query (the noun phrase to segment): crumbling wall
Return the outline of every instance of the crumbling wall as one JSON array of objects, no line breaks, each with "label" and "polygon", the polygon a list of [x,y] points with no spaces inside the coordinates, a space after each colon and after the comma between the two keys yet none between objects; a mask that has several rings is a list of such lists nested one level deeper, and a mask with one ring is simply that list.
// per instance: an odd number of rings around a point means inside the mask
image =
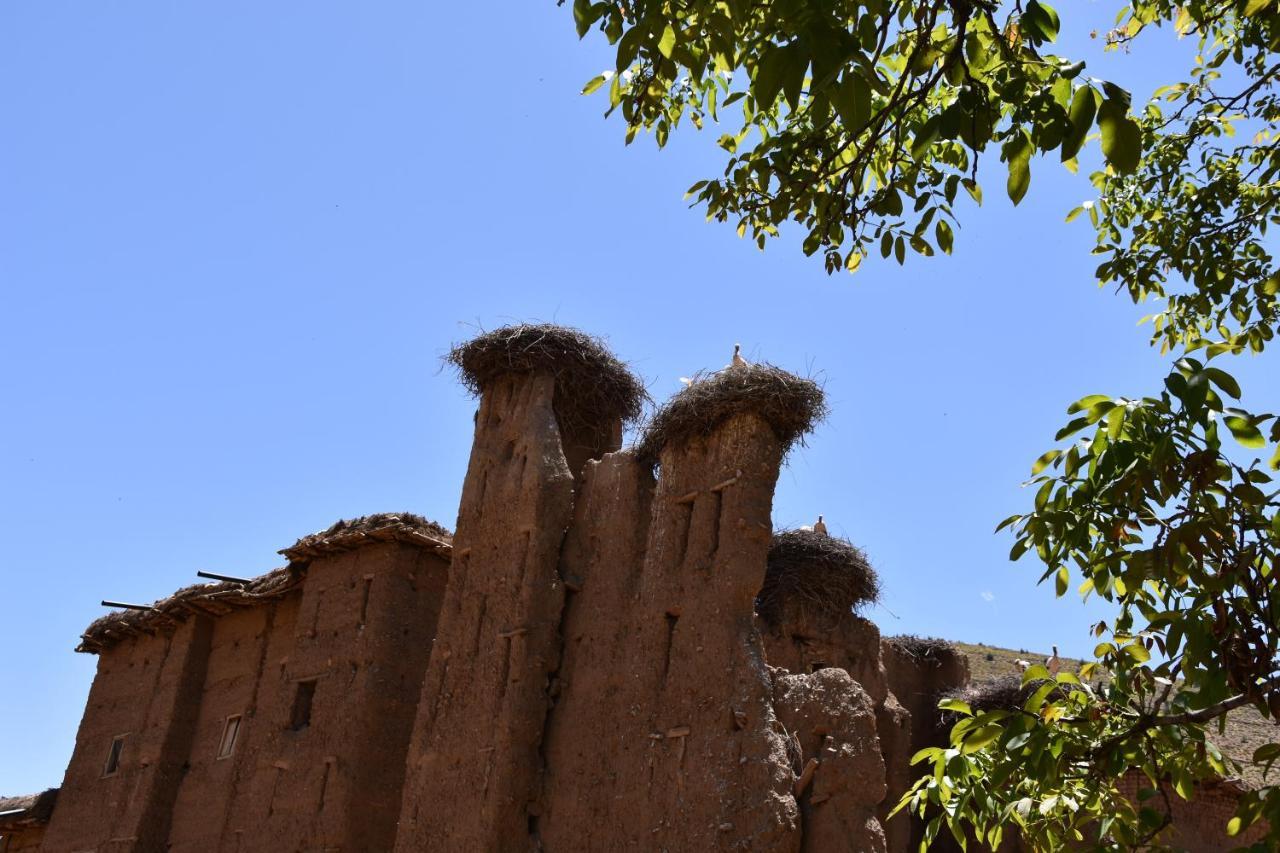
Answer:
[{"label": "crumbling wall", "polygon": [[882,661],[880,632],[872,622],[851,612],[824,618],[802,607],[783,607],[776,624],[764,624],[763,633],[769,665],[794,673],[815,673],[829,667],[843,669],[866,694],[874,710],[876,731],[879,742],[877,752],[884,757],[885,788],[878,809],[890,850],[907,850],[910,843],[908,820],[902,813],[890,821],[887,816],[910,786],[913,777],[908,764],[911,751],[912,717],[889,689],[885,667]]},{"label": "crumbling wall", "polygon": [[844,851],[851,853],[873,853],[888,849],[879,811],[886,794],[885,771],[873,700],[868,693],[842,669],[828,667],[809,674],[793,674],[774,669],[774,703],[779,719],[793,745],[792,757],[796,778],[793,789],[803,815],[802,852],[813,853]]},{"label": "crumbling wall", "polygon": [[[67,773],[42,846],[49,851],[99,850],[104,851],[162,850],[168,835],[171,811],[194,732],[196,711],[210,641],[211,623],[205,616],[185,621],[173,631],[128,639],[102,654]],[[117,772],[105,776],[105,764],[114,738],[124,735]]]},{"label": "crumbling wall", "polygon": [[766,423],[750,414],[729,419],[710,437],[663,451],[657,485],[631,453],[616,453],[587,468],[587,482],[565,550],[564,571],[581,590],[572,598],[564,623],[565,654],[547,738],[547,811],[539,823],[540,839],[547,850],[686,849],[796,850],[800,842],[799,814],[792,791],[795,778],[772,704],[772,682],[752,613],[771,536],[770,510],[782,449]]},{"label": "crumbling wall", "polygon": [[546,373],[507,373],[485,386],[454,539],[453,559],[436,644],[423,689],[408,759],[397,850],[526,850],[541,807],[542,737],[550,679],[559,666],[559,625],[565,590],[557,569],[562,539],[571,519],[574,479],[563,452],[553,404],[555,379]]}]

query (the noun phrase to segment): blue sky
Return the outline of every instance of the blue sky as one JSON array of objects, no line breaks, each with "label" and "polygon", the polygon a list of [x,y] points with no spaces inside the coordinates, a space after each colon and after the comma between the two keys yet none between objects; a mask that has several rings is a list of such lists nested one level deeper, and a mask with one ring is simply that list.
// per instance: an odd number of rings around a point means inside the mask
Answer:
[{"label": "blue sky", "polygon": [[[1098,612],[1035,585],[1036,564],[1006,562],[1010,541],[992,527],[1031,499],[1019,486],[1062,422],[1066,404],[1088,393],[1139,394],[1155,390],[1167,367],[1134,323],[1145,312],[1092,282],[1091,230],[1062,216],[1092,193],[1086,179],[1036,160],[1030,195],[1016,211],[1003,195],[1003,172],[988,171],[985,208],[965,204],[954,257],[865,264],[859,275],[829,277],[789,239],[762,252],[684,204],[683,189],[722,166],[714,132],[677,136],[663,153],[646,141],[624,148],[620,123],[602,121],[603,98],[578,96],[581,85],[612,62],[602,41],[577,42],[568,9],[546,3],[462,4],[308,2],[171,4],[15,0],[0,7],[0,386],[6,406],[0,424],[0,602],[1,729],[10,733],[0,765],[0,795],[59,784],[97,660],[71,651],[102,598],[149,601],[194,581],[196,569],[255,575],[279,564],[276,550],[341,517],[409,508],[452,526],[469,446],[473,403],[438,362],[451,343],[512,320],[558,321],[604,335],[664,399],[696,368],[724,365],[736,340],[749,355],[824,379],[834,412],[781,474],[774,522],[794,526],[824,513],[836,531],[865,547],[884,578],[885,604],[869,614],[884,630],[1082,654],[1093,646],[1083,628]],[[1085,3],[1064,12],[1068,50],[1141,94],[1182,68],[1185,50],[1167,48],[1105,58],[1087,31],[1107,28],[1114,6]],[[1233,364],[1257,410],[1277,407],[1261,361]]]}]

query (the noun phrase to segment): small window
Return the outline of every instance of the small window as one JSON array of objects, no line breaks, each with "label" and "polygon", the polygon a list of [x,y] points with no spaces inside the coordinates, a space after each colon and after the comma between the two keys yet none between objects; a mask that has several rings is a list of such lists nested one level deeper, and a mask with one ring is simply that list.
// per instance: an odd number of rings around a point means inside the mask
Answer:
[{"label": "small window", "polygon": [[111,743],[106,761],[104,765],[103,776],[105,777],[115,775],[119,769],[120,761],[125,735],[121,735],[114,737]]},{"label": "small window", "polygon": [[317,684],[316,680],[300,681],[297,685],[290,723],[290,728],[294,731],[300,731],[306,729],[310,724],[313,700]]},{"label": "small window", "polygon": [[241,715],[232,715],[226,719],[217,754],[217,759],[229,758],[233,753],[241,724]]}]

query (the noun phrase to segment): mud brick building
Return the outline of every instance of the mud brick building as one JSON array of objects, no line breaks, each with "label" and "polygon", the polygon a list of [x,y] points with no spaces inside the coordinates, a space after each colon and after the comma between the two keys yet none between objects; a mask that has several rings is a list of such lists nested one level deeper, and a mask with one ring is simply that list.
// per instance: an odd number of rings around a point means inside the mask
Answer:
[{"label": "mud brick building", "polygon": [[282,551],[288,564],[260,578],[188,587],[150,607],[112,613],[88,627],[77,650],[99,656],[98,668],[62,787],[38,797],[0,800],[0,852],[157,851],[556,851],[747,850],[830,853],[911,849],[920,827],[885,815],[911,781],[908,759],[922,745],[941,742],[935,699],[969,679],[962,656],[949,647],[888,640],[854,609],[874,597],[875,575],[855,547],[814,532],[775,533],[771,515],[774,487],[786,452],[824,413],[819,387],[768,365],[730,368],[702,377],[659,410],[634,448],[622,449],[623,425],[640,415],[644,387],[595,339],[557,327],[519,326],[491,332],[455,350],[451,358],[481,402],[454,533],[408,512],[343,521]]}]

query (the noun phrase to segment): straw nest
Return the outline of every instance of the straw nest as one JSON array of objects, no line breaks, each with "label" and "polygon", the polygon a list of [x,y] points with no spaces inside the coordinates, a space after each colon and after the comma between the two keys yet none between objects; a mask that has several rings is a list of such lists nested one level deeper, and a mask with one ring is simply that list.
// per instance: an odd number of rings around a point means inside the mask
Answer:
[{"label": "straw nest", "polygon": [[919,662],[931,662],[935,667],[939,666],[946,660],[954,658],[961,653],[953,643],[942,639],[909,635],[900,635],[887,638],[886,642],[895,650],[904,656]]},{"label": "straw nest", "polygon": [[696,438],[708,436],[723,422],[740,413],[755,413],[769,424],[782,446],[784,454],[827,416],[825,393],[816,381],[794,375],[776,366],[760,363],[743,367],[730,367],[714,372],[697,373],[690,385],[670,399],[647,424],[636,452],[641,459],[655,463],[663,447],[680,445]]},{"label": "straw nest", "polygon": [[322,555],[342,552],[379,541],[406,541],[445,552],[452,541],[452,533],[441,525],[422,516],[408,512],[374,514],[349,520],[340,520],[324,530],[301,538],[293,545],[278,552],[294,563],[303,563]]},{"label": "straw nest", "polygon": [[880,594],[879,578],[863,552],[846,540],[807,530],[789,530],[775,533],[768,553],[765,579],[756,600],[756,613],[767,623],[774,626],[780,624],[788,613],[799,613],[827,620],[835,620],[862,606],[877,601]]},{"label": "straw nest", "polygon": [[493,380],[505,374],[548,372],[556,377],[555,409],[559,417],[569,425],[595,427],[604,419],[616,417],[627,423],[638,420],[649,398],[643,384],[605,345],[603,340],[571,328],[549,324],[517,324],[493,330],[454,347],[445,359],[456,368],[465,387],[478,397]]}]

